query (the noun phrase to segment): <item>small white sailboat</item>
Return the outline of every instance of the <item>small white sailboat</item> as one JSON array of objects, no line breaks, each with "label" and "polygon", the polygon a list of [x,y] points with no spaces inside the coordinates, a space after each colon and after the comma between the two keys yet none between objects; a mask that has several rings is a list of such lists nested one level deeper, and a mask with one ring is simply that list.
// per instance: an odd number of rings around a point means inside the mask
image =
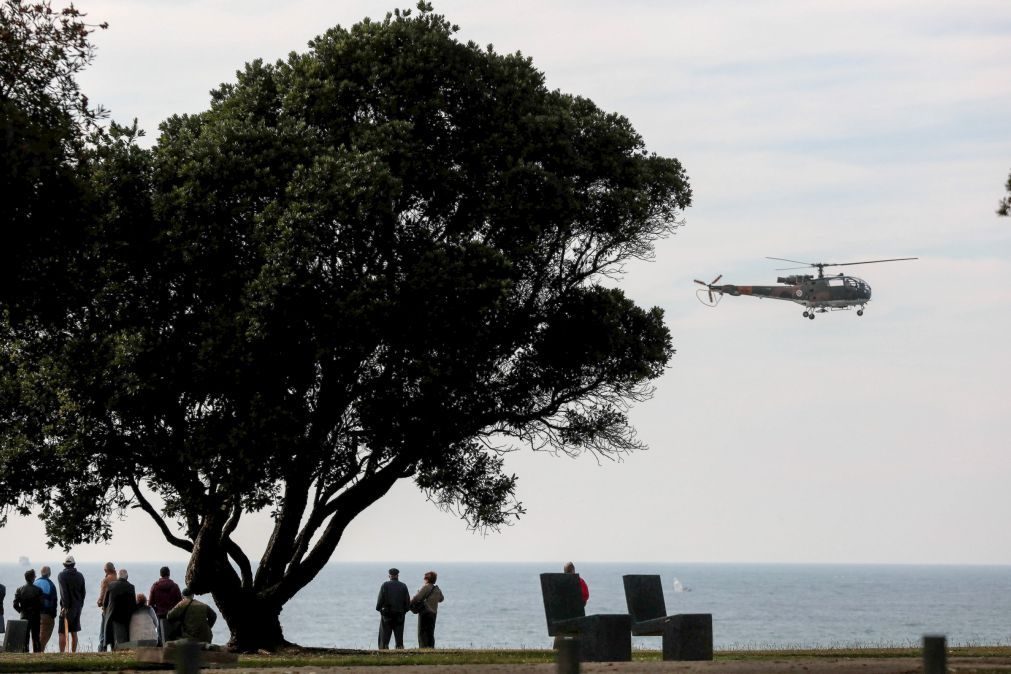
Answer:
[{"label": "small white sailboat", "polygon": [[680,580],[676,576],[673,581],[673,589],[675,593],[679,593],[684,591],[684,587]]},{"label": "small white sailboat", "polygon": [[31,564],[29,558],[26,556],[19,556],[18,560],[18,564],[22,566],[30,566]]}]

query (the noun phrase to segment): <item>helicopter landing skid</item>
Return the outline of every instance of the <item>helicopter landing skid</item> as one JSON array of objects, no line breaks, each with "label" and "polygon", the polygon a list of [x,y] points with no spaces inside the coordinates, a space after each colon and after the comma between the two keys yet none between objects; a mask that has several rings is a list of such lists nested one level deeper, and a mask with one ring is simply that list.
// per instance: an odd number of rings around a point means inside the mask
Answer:
[{"label": "helicopter landing skid", "polygon": [[[805,318],[812,320],[815,318],[815,313],[826,313],[830,311],[849,311],[855,308],[851,306],[841,307],[822,307],[817,307],[819,308],[805,310],[802,315]],[[865,308],[865,305],[861,305],[856,311],[857,316],[863,316]]]}]

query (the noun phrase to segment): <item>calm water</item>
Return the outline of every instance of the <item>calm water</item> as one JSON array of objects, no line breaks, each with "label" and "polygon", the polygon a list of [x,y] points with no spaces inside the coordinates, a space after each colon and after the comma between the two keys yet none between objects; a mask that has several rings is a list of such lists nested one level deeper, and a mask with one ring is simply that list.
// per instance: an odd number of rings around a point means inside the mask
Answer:
[{"label": "calm water", "polygon": [[[1011,567],[951,566],[664,564],[586,564],[577,567],[592,591],[587,613],[625,613],[621,575],[627,573],[661,573],[668,613],[713,613],[716,648],[916,645],[925,633],[946,634],[952,645],[1011,645]],[[549,648],[537,574],[556,570],[557,564],[538,563],[516,564],[455,563],[434,565],[446,599],[440,608],[436,632],[437,646],[472,648]],[[385,577],[386,564],[334,563],[284,609],[281,618],[287,639],[306,646],[374,648],[379,616],[374,610],[377,589]],[[97,647],[99,611],[88,606],[82,619],[81,646],[86,651]],[[22,567],[0,564],[0,580],[8,589],[4,607],[10,619],[14,589],[23,582]],[[147,592],[160,564],[125,564],[138,591]],[[395,562],[413,593],[429,565]],[[100,564],[79,564],[88,584],[90,605],[95,600],[102,572]],[[416,646],[416,617],[408,615],[406,633],[407,647]],[[636,646],[659,649],[659,639],[636,639]],[[223,622],[215,631],[216,643],[228,639]],[[674,578],[679,579],[686,591],[674,592]],[[178,581],[184,569],[172,569]]]}]

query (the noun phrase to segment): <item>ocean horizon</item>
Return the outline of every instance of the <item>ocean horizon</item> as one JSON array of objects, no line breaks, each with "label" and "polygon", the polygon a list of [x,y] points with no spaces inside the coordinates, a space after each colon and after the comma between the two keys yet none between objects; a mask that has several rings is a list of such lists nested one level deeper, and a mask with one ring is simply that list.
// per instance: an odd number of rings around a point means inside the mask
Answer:
[{"label": "ocean horizon", "polygon": [[[591,588],[586,613],[626,613],[621,575],[636,573],[660,573],[668,613],[712,613],[716,649],[805,648],[918,646],[923,634],[945,634],[950,645],[1011,645],[1011,565],[973,565],[597,562],[577,564],[577,570]],[[559,562],[391,562],[332,562],[282,610],[281,620],[287,640],[307,647],[375,649],[379,615],[374,611],[377,592],[389,566],[397,566],[412,593],[421,586],[423,573],[433,568],[446,598],[439,611],[436,632],[437,648],[549,648],[538,574],[562,570]],[[77,565],[87,581],[88,594],[79,637],[82,651],[97,649],[100,615],[96,602],[103,564],[83,561]],[[138,592],[147,593],[162,562],[122,562]],[[0,582],[6,586],[5,619],[13,618],[12,599],[27,566],[0,563]],[[416,647],[416,616],[408,615],[404,638],[408,647]],[[222,619],[214,630],[214,643],[227,642],[228,630]],[[660,648],[658,638],[634,638],[635,648]],[[186,565],[168,562],[180,586]],[[48,562],[56,576],[63,565]],[[213,605],[210,594],[200,598]]]}]

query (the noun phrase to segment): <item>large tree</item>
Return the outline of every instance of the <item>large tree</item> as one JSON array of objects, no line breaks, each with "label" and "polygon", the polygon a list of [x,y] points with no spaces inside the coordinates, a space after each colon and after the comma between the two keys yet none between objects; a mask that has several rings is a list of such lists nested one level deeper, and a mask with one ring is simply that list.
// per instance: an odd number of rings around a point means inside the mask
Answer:
[{"label": "large tree", "polygon": [[[650,154],[626,118],[603,112],[589,100],[549,90],[529,59],[455,40],[456,29],[423,2],[418,10],[328,31],[282,63],[251,63],[214,93],[209,111],[168,119],[153,150],[140,151],[126,134],[96,151],[88,172],[100,216],[81,254],[92,262],[88,296],[44,329],[5,325],[0,396],[0,504],[41,511],[51,542],[63,546],[109,536],[109,518],[132,504],[151,516],[170,543],[191,553],[186,580],[197,593],[212,592],[239,650],[284,644],[278,612],[324,567],[353,519],[404,479],[410,479],[439,506],[458,512],[472,527],[497,527],[523,511],[514,498],[516,477],[503,470],[503,452],[524,447],[569,453],[621,454],[641,447],[626,417],[628,404],[646,398],[674,352],[660,308],[641,309],[614,286],[625,262],[650,257],[656,240],[673,232],[692,195],[679,161]],[[265,547],[255,559],[232,538],[244,516],[269,511],[272,527]]]}]

